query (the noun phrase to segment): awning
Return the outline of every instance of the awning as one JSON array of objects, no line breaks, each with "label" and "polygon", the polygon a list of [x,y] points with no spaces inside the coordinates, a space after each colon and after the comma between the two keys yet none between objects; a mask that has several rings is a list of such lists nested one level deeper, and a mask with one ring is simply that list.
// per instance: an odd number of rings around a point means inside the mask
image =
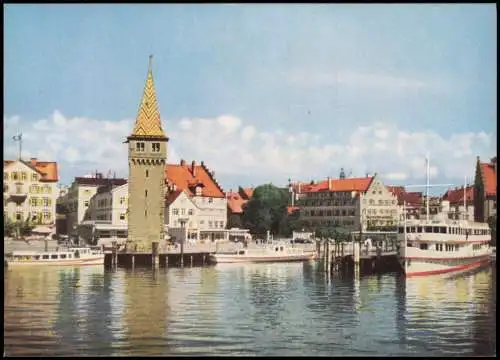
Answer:
[{"label": "awning", "polygon": [[32,230],[32,233],[47,234],[49,234],[53,232],[53,229],[46,227],[40,226],[42,227],[37,227]]}]

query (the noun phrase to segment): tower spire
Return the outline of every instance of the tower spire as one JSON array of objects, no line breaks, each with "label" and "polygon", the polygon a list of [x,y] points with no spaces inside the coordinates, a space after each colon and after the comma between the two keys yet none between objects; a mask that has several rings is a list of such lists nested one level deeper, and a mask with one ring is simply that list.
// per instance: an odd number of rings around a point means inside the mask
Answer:
[{"label": "tower spire", "polygon": [[153,55],[149,55],[149,59],[148,72],[142,98],[139,108],[134,128],[131,136],[152,137],[166,137],[165,133],[162,128],[159,109],[154,84],[152,72],[152,61]]}]

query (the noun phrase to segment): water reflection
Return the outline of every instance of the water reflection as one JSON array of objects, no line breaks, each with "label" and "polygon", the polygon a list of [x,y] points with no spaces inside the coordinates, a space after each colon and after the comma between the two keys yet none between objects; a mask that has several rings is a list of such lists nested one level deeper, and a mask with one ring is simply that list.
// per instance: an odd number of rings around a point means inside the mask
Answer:
[{"label": "water reflection", "polygon": [[289,264],[239,264],[206,268],[193,268],[104,272],[100,267],[66,269],[12,269],[5,273],[4,340],[7,355],[84,355],[119,356],[142,355],[324,355],[328,356],[365,355],[372,356],[403,355],[494,355],[496,350],[496,266],[449,280],[434,278],[406,279],[396,275],[361,277],[326,276],[314,263]]}]

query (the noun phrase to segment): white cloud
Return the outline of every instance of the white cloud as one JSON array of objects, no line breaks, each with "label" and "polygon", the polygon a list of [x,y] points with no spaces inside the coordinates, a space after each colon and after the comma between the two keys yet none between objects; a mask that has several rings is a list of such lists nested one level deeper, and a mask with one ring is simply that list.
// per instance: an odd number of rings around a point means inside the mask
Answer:
[{"label": "white cloud", "polygon": [[[463,179],[464,175],[473,176],[476,155],[487,159],[495,153],[493,135],[482,132],[454,133],[445,137],[433,132],[410,132],[387,123],[380,122],[360,127],[343,140],[335,143],[319,134],[307,132],[293,133],[285,130],[272,132],[266,129],[259,129],[234,116],[226,115],[215,118],[186,118],[166,121],[164,126],[170,138],[168,154],[170,162],[177,162],[181,159],[203,161],[216,172],[223,185],[228,175],[246,175],[258,181],[271,181],[284,184],[288,178],[306,180],[337,176],[342,167],[354,177],[376,172],[389,182],[424,183],[426,174],[425,154],[431,155],[431,179]],[[56,110],[50,118],[38,120],[23,128],[23,157],[35,156],[44,160],[57,160],[63,167],[74,168],[76,176],[97,170],[104,172],[115,171],[118,176],[127,176],[127,145],[123,143],[133,126],[135,120],[127,119],[116,121],[98,120],[79,117],[67,117]],[[6,159],[17,156],[18,149],[11,137],[18,131],[19,117],[4,117],[4,151]]]}]

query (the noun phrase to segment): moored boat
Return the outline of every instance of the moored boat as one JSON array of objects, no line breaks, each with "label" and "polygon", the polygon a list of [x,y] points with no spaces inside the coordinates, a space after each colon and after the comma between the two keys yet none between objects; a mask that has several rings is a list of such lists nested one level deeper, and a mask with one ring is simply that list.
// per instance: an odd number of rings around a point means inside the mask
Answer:
[{"label": "moored boat", "polygon": [[489,262],[493,252],[490,246],[491,232],[487,224],[466,220],[435,220],[431,221],[409,220],[399,229],[400,245],[399,256],[402,267],[407,277],[444,274],[471,270]]},{"label": "moored boat", "polygon": [[315,256],[314,253],[305,251],[301,248],[288,247],[287,244],[282,243],[280,244],[272,244],[261,247],[253,248],[246,248],[228,252],[216,253],[210,255],[210,261],[214,263],[253,263],[276,262],[282,262],[305,261],[313,260]]},{"label": "moored boat", "polygon": [[57,251],[16,251],[6,255],[4,260],[6,263],[7,267],[28,266],[68,266],[91,265],[104,265],[104,254],[101,249],[85,247],[81,247],[77,248],[58,249]]}]

